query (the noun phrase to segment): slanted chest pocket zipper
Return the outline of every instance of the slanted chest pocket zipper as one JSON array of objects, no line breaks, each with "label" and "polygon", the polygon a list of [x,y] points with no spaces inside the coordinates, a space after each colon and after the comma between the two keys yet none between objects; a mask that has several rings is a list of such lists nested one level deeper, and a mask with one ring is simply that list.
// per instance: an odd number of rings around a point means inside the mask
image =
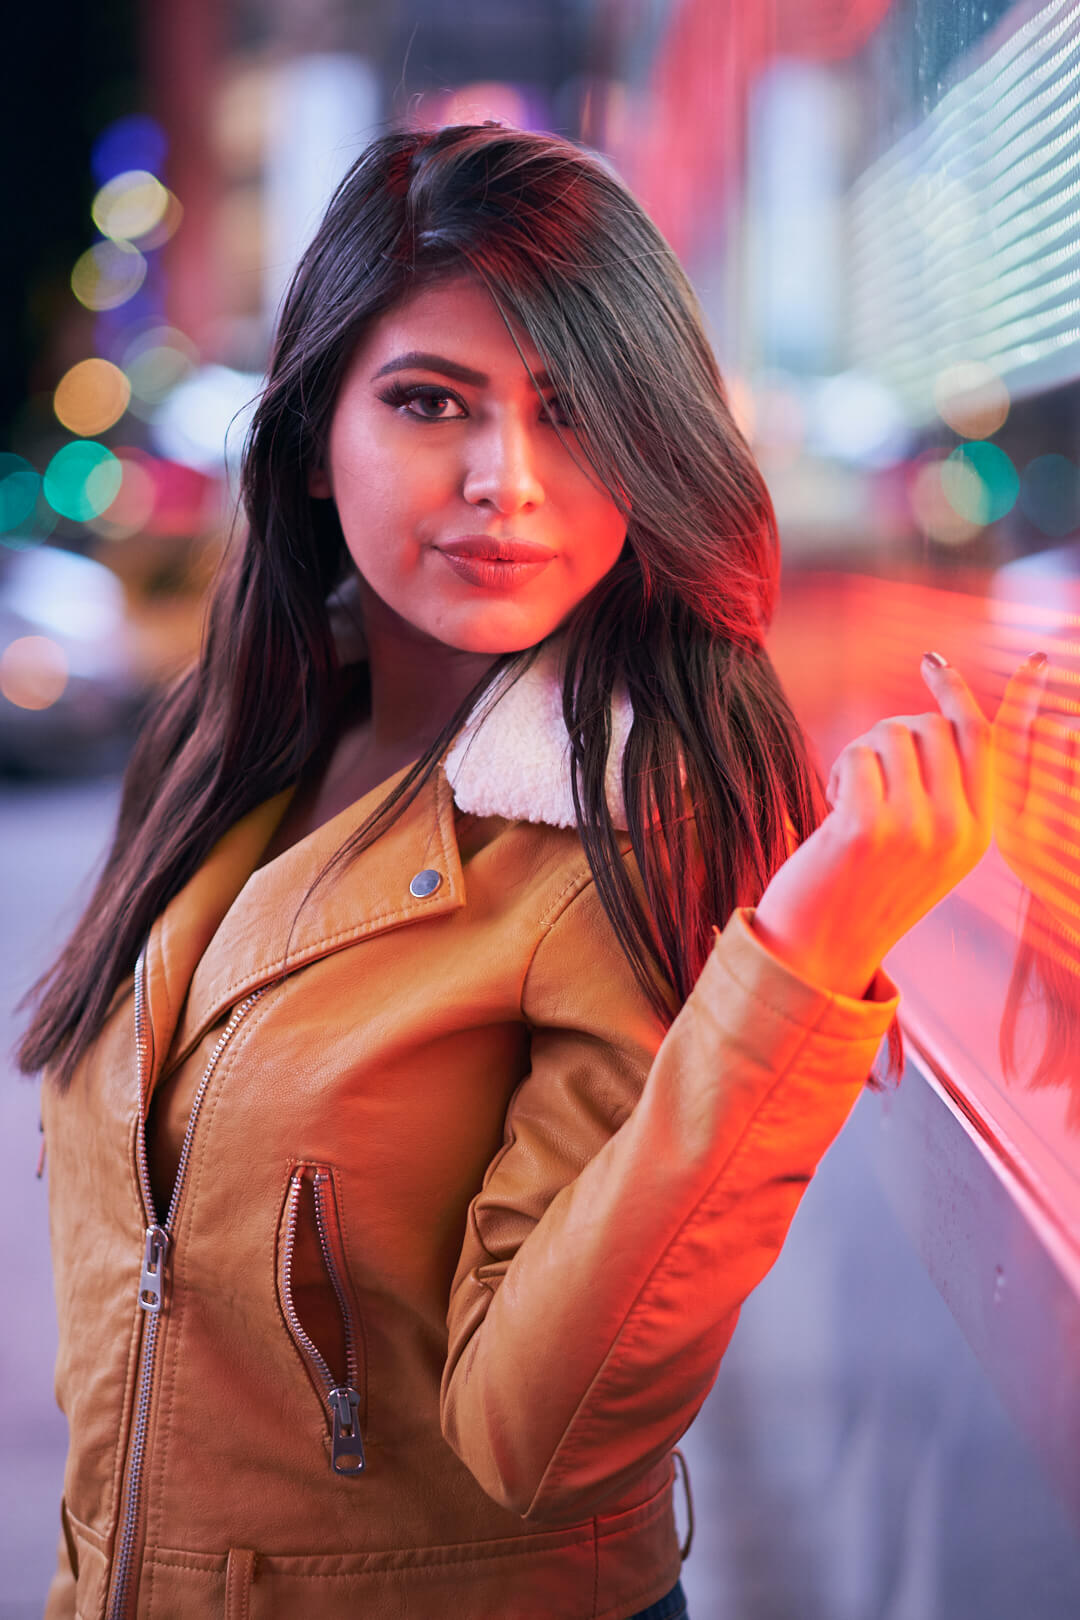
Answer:
[{"label": "slanted chest pocket zipper", "polygon": [[[354,1307],[346,1263],[337,1192],[331,1166],[307,1163],[296,1166],[291,1175],[281,1227],[277,1273],[279,1298],[289,1332],[301,1356],[312,1383],[323,1404],[330,1432],[331,1469],[340,1475],[357,1476],[364,1470],[365,1461],[361,1428],[365,1407],[359,1319]],[[330,1365],[328,1345],[320,1349],[300,1320],[294,1295],[294,1270],[299,1222],[311,1208],[324,1267],[340,1312],[345,1344],[345,1368]]]}]

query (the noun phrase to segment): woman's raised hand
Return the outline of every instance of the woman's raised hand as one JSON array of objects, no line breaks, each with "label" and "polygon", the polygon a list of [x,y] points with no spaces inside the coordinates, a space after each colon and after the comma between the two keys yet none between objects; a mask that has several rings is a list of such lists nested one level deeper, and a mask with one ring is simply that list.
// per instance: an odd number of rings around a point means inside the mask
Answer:
[{"label": "woman's raised hand", "polygon": [[885,718],[846,746],[833,763],[827,795],[832,811],[774,874],[756,908],[752,927],[765,946],[813,984],[861,999],[883,958],[900,939],[980,861],[992,835],[992,728],[958,669],[923,659],[920,669],[939,712]]}]

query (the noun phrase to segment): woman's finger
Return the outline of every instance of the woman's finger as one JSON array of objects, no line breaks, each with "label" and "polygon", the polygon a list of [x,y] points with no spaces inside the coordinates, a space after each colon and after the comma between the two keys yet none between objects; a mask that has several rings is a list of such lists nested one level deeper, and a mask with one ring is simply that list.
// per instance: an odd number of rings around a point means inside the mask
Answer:
[{"label": "woman's finger", "polygon": [[[1029,790],[1034,728],[1048,678],[1049,664],[1045,654],[1032,654],[1009,678],[992,725],[992,748],[999,770],[1003,769],[1007,760],[1008,799],[1014,814],[1021,814]],[[1039,657],[1042,663],[1033,663]]]},{"label": "woman's finger", "polygon": [[913,728],[918,717],[891,717],[877,723],[869,735],[881,761],[885,787],[885,800],[896,807],[907,806],[917,807],[925,792],[921,756],[922,750]]},{"label": "woman's finger", "polygon": [[922,786],[935,811],[940,812],[951,806],[969,813],[961,759],[956,745],[954,729],[945,717],[939,714],[924,714],[912,718],[910,723],[922,771]]},{"label": "woman's finger", "polygon": [[[966,805],[966,794],[952,726],[941,714],[891,716],[882,720],[847,746],[863,745],[874,750],[880,761],[884,786],[883,799],[895,801],[904,798],[915,808],[923,796],[930,799],[935,809],[954,803]],[[830,804],[835,777],[830,775]]]},{"label": "woman's finger", "polygon": [[961,764],[964,786],[970,809],[976,820],[989,831],[991,823],[991,727],[962,675],[951,664],[938,668],[924,656],[920,666],[922,676],[944,715],[952,725]]},{"label": "woman's finger", "polygon": [[879,816],[885,795],[885,784],[882,764],[876,751],[861,739],[856,739],[844,748],[834,761],[830,777],[831,801],[836,809],[852,816],[857,822],[869,825]]}]

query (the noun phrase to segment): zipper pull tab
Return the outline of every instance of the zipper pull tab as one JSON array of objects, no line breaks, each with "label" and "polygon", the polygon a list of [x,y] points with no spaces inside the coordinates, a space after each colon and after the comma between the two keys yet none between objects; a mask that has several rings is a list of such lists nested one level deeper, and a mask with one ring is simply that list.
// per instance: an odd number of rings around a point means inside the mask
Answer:
[{"label": "zipper pull tab", "polygon": [[349,1386],[332,1389],[329,1398],[333,1419],[331,1462],[333,1470],[338,1473],[349,1474],[359,1474],[366,1467],[358,1419],[359,1399],[357,1392]]},{"label": "zipper pull tab", "polygon": [[169,1239],[167,1233],[162,1227],[155,1225],[147,1228],[145,1253],[139,1287],[138,1302],[144,1310],[154,1313],[159,1312],[162,1306],[165,1263]]}]

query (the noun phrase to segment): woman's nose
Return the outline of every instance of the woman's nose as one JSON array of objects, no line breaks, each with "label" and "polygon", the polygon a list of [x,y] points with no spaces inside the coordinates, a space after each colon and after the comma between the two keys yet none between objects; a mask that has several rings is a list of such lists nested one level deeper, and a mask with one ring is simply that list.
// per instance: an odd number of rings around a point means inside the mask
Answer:
[{"label": "woman's nose", "polygon": [[537,464],[537,449],[530,426],[512,414],[501,422],[492,424],[473,438],[470,444],[463,492],[467,501],[478,505],[488,503],[505,516],[544,503],[544,491]]}]

